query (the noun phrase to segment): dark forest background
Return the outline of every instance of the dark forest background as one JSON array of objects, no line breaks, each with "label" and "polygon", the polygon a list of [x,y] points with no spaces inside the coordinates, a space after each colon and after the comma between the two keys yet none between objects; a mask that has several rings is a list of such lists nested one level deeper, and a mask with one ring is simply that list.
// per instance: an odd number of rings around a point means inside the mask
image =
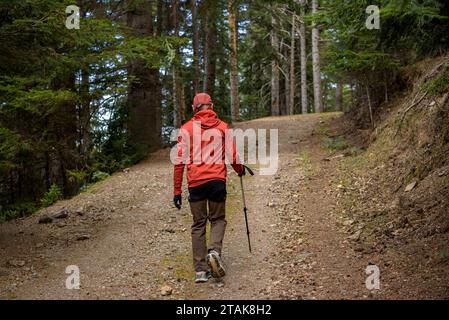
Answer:
[{"label": "dark forest background", "polygon": [[[0,221],[26,215],[59,199],[70,197],[117,171],[128,167],[147,157],[151,153],[169,144],[171,132],[191,116],[191,102],[196,92],[207,92],[213,97],[218,115],[229,122],[272,116],[317,112],[343,111],[353,117],[361,128],[372,128],[382,105],[405,85],[403,68],[421,59],[445,53],[449,44],[449,2],[441,0],[320,1],[202,0],[0,0]],[[80,8],[80,30],[66,28],[66,7],[75,4]],[[369,30],[365,23],[369,15],[365,10],[370,4],[380,7],[381,29]],[[428,89],[436,91],[448,90],[449,74],[448,70]]]}]

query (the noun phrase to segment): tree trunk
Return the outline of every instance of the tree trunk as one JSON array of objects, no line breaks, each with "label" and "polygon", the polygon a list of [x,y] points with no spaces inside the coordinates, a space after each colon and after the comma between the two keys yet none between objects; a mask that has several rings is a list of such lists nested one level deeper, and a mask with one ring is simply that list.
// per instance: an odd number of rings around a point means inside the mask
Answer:
[{"label": "tree trunk", "polygon": [[173,67],[173,76],[172,74],[173,80],[173,90],[172,94],[173,100],[173,118],[174,122],[173,124],[175,128],[180,128],[182,125],[182,119],[180,107],[179,94],[180,91],[179,88],[178,74],[176,68],[177,67]]},{"label": "tree trunk", "polygon": [[9,188],[10,202],[11,204],[15,202],[15,186],[13,174],[13,170],[10,170],[9,173]]},{"label": "tree trunk", "polygon": [[290,93],[289,98],[290,100],[288,104],[289,106],[289,115],[293,115],[295,112],[295,105],[296,87],[295,64],[295,53],[296,55],[295,49],[296,43],[295,39],[296,33],[296,17],[297,16],[293,15],[292,22],[291,40],[290,53],[290,89]]},{"label": "tree trunk", "polygon": [[272,20],[271,42],[273,50],[275,55],[272,61],[272,65],[271,88],[271,116],[280,116],[280,92],[279,87],[280,75],[278,57],[280,46],[279,41],[279,37],[277,31],[277,20],[273,15]]},{"label": "tree trunk", "polygon": [[[287,63],[285,70],[285,79],[284,83],[285,89],[285,111],[283,113],[282,107],[281,110],[281,114],[282,116],[285,112],[285,115],[290,115],[291,113],[291,99],[290,101],[291,93],[291,88],[290,83],[291,85],[291,80],[290,67],[291,69],[290,63]],[[288,57],[289,55],[289,51],[286,47],[285,50],[285,56]]]},{"label": "tree trunk", "polygon": [[[53,143],[52,148],[58,156],[59,162],[55,171],[59,170],[59,174],[58,178],[62,183],[64,196],[69,196],[73,195],[75,191],[75,185],[71,183],[67,177],[67,170],[78,170],[81,166],[80,155],[77,146],[79,142],[79,128],[80,122],[77,101],[71,101],[63,104],[48,122],[53,127],[50,131],[54,130],[51,143]],[[54,90],[68,90],[75,93],[78,93],[76,89],[76,74],[75,70],[69,70],[62,73],[57,77],[52,85]]]},{"label": "tree trunk", "polygon": [[[180,128],[183,123],[184,117],[182,90],[182,83],[180,73],[176,65],[173,65],[173,94],[172,92],[173,100],[173,126],[176,128]],[[175,37],[179,37],[179,0],[172,0],[172,10],[171,15],[172,25],[174,28],[174,33]],[[178,49],[176,54],[179,54]]]},{"label": "tree trunk", "polygon": [[336,92],[335,96],[336,104],[336,111],[340,112],[343,111],[343,87],[341,83],[339,81],[336,86]]},{"label": "tree trunk", "polygon": [[203,91],[207,93],[213,97],[215,92],[216,70],[217,54],[216,50],[217,46],[217,26],[216,22],[209,18],[207,18],[207,30],[205,33],[205,39],[204,58],[205,70]]},{"label": "tree trunk", "polygon": [[[319,28],[314,21],[312,28],[312,46],[313,68],[314,94],[315,112],[320,113],[324,112],[322,101],[321,77],[319,44],[320,38]],[[312,13],[314,14],[318,12],[318,0],[312,0]]]},{"label": "tree trunk", "polygon": [[[81,71],[81,78],[80,93],[81,102],[79,106],[78,114],[79,120],[79,139],[78,143],[79,147],[79,153],[82,160],[82,164],[83,168],[87,168],[89,163],[90,154],[91,148],[91,129],[90,125],[91,115],[91,110],[90,106],[91,102],[90,93],[90,80],[89,65],[85,65]],[[95,15],[103,17],[104,6],[97,6],[95,9]],[[87,12],[81,8],[81,18],[85,19]]]},{"label": "tree trunk", "polygon": [[371,128],[374,129],[374,121],[372,107],[370,91],[368,86],[366,86],[366,91],[368,103],[369,114],[370,118]]},{"label": "tree trunk", "polygon": [[307,63],[306,40],[306,32],[304,20],[305,12],[304,3],[302,3],[300,14],[300,46],[301,68],[301,99],[302,113],[307,115],[308,111],[308,99],[307,78]]},{"label": "tree trunk", "polygon": [[235,4],[235,0],[228,0],[229,19],[230,39],[230,59],[231,69],[230,73],[231,95],[231,118],[233,122],[238,121],[239,119],[240,108],[239,95],[239,83],[238,60],[238,28],[236,18],[237,13],[237,9]]},{"label": "tree trunk", "polygon": [[193,65],[194,73],[193,88],[194,94],[199,93],[200,85],[200,76],[199,53],[199,32],[197,15],[198,9],[197,0],[191,0],[192,25],[192,35],[193,57]]},{"label": "tree trunk", "polygon": [[163,31],[163,27],[164,5],[164,0],[158,0],[157,5],[157,19],[156,32],[156,36],[161,36]]},{"label": "tree trunk", "polygon": [[66,171],[64,164],[66,161],[62,150],[59,150],[59,168],[62,181],[62,187],[63,185],[62,192],[64,197],[68,197],[70,195],[69,192],[69,188],[67,176]]},{"label": "tree trunk", "polygon": [[90,119],[91,121],[90,95],[89,93],[90,89],[89,72],[86,67],[82,72],[81,88],[81,102],[79,112],[79,133],[80,137],[79,146],[79,152],[81,156],[84,168],[88,167],[89,160],[89,156],[91,148],[91,136]]},{"label": "tree trunk", "polygon": [[186,116],[185,89],[183,84],[180,77],[179,79],[178,77],[179,81],[178,89],[179,95],[178,94],[179,100],[179,115],[181,122],[181,124],[184,124],[186,121]]},{"label": "tree trunk", "polygon": [[[106,10],[104,1],[101,0],[97,1],[93,1],[92,5],[93,7],[93,11],[97,19],[105,19],[106,17]],[[82,1],[78,1],[78,5],[81,9],[83,6],[83,5]]]},{"label": "tree trunk", "polygon": [[50,163],[50,154],[48,150],[46,150],[44,154],[45,156],[45,166],[44,170],[45,182],[45,186],[46,190],[49,190],[51,186],[51,182]]},{"label": "tree trunk", "polygon": [[[350,85],[350,91],[351,105],[351,109],[354,108],[355,104],[355,86],[352,82]],[[348,108],[346,108],[346,111],[348,111]]]},{"label": "tree trunk", "polygon": [[[146,66],[146,62],[138,59],[129,62],[128,67],[128,73],[130,78],[136,79],[130,83],[128,90],[129,119],[128,121],[129,143],[139,157],[145,157],[149,153],[161,148],[161,91],[159,69],[151,69]],[[127,25],[135,30],[142,35],[150,37],[153,36],[153,20],[151,6],[152,2],[146,1],[140,3],[127,13]]]}]

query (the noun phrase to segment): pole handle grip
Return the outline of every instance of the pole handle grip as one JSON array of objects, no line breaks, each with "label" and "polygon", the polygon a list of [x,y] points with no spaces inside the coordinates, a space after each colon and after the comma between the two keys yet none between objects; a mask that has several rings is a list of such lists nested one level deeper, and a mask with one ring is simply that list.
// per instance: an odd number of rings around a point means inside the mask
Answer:
[{"label": "pole handle grip", "polygon": [[245,168],[251,176],[254,176],[255,174],[252,169],[245,165],[244,166]]}]

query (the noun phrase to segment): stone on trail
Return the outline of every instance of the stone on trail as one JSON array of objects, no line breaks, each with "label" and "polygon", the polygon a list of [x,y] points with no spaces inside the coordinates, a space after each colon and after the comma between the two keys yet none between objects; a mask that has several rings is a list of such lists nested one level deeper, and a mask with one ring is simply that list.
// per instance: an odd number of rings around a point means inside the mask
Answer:
[{"label": "stone on trail", "polygon": [[64,208],[65,209],[63,209],[56,213],[53,217],[56,219],[64,219],[68,218],[69,214],[68,210]]},{"label": "stone on trail", "polygon": [[81,235],[77,237],[77,241],[82,241],[89,240],[90,238],[90,236],[88,235]]},{"label": "stone on trail", "polygon": [[362,232],[363,231],[359,230],[357,231],[347,238],[350,240],[355,241],[359,241],[361,237]]},{"label": "stone on trail", "polygon": [[39,224],[49,224],[53,222],[53,218],[47,215],[45,215],[39,218]]},{"label": "stone on trail", "polygon": [[5,277],[9,275],[10,274],[6,269],[0,268],[0,277]]},{"label": "stone on trail", "polygon": [[21,260],[14,259],[9,261],[8,260],[8,264],[13,267],[24,267],[26,263],[25,261]]},{"label": "stone on trail", "polygon": [[172,295],[173,291],[173,289],[169,286],[163,286],[160,290],[162,296],[168,296]]},{"label": "stone on trail", "polygon": [[328,162],[330,162],[334,160],[339,160],[345,158],[345,155],[344,154],[340,154],[332,157],[324,158],[323,161]]},{"label": "stone on trail", "polygon": [[84,207],[80,207],[75,211],[76,215],[81,216],[85,215],[84,214]]},{"label": "stone on trail", "polygon": [[312,253],[308,252],[303,252],[299,254],[297,258],[298,258],[298,262],[302,263],[303,262],[311,256],[312,256]]}]

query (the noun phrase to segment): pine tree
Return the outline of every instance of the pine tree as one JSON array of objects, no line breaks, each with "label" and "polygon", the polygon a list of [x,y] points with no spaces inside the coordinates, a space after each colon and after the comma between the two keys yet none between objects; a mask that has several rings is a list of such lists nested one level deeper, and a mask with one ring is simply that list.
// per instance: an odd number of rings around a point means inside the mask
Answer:
[{"label": "pine tree", "polygon": [[278,29],[277,31],[278,25],[277,18],[273,15],[272,20],[271,41],[273,53],[272,63],[271,78],[271,114],[274,116],[280,116],[280,91],[279,87],[280,75],[278,57],[279,52],[280,48],[280,42],[278,34]]},{"label": "pine tree", "polygon": [[[128,64],[128,74],[131,79],[128,95],[128,101],[130,113],[128,127],[130,136],[129,143],[139,156],[137,157],[144,157],[150,152],[159,149],[161,145],[161,98],[159,73],[159,69],[148,67],[144,59],[139,58],[131,60]],[[128,4],[129,8],[127,15],[127,26],[139,36],[150,37],[154,37],[152,5],[151,2],[136,2],[129,0]]]},{"label": "pine tree", "polygon": [[228,0],[228,14],[230,34],[230,81],[231,93],[230,91],[231,99],[231,118],[233,122],[238,121],[240,113],[239,86],[238,56],[238,27],[237,20],[238,6],[234,0]]},{"label": "pine tree", "polygon": [[[320,48],[319,50],[320,35],[319,28],[316,22],[313,22],[312,27],[312,48],[313,70],[314,94],[315,112],[320,113],[324,111],[322,100],[321,75]],[[315,14],[318,12],[318,0],[312,0],[312,13]]]}]

